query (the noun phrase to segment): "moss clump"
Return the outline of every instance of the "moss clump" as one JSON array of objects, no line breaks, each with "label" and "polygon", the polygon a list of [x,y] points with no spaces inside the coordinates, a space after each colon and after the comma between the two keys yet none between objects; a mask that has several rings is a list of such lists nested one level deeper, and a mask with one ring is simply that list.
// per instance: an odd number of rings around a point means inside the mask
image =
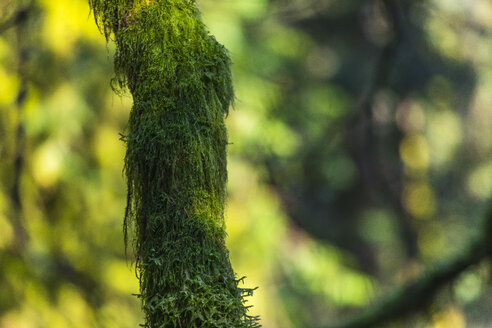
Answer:
[{"label": "moss clump", "polygon": [[99,26],[107,38],[113,37],[117,45],[114,86],[120,89],[128,87],[133,97],[134,103],[129,118],[125,167],[128,186],[128,197],[124,228],[126,242],[130,230],[134,231],[133,243],[135,250],[136,266],[140,281],[140,294],[146,318],[144,327],[259,327],[257,317],[248,316],[244,298],[253,291],[237,287],[239,283],[231,267],[225,243],[224,217],[225,187],[227,178],[226,161],[227,134],[224,118],[233,99],[229,57],[226,49],[209,35],[201,20],[194,0],[89,0]]}]

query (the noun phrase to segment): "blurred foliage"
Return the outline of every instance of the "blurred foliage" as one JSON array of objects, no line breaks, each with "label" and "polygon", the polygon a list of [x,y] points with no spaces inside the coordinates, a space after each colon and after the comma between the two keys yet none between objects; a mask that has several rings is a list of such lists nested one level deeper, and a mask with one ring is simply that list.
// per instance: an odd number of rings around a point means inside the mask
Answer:
[{"label": "blurred foliage", "polygon": [[[239,275],[248,274],[247,286],[261,286],[251,299],[264,327],[320,327],[354,315],[358,309],[371,303],[393,287],[415,277],[425,267],[461,249],[473,233],[485,204],[492,197],[492,73],[489,54],[492,47],[492,4],[486,0],[371,1],[319,0],[200,0],[203,17],[212,34],[231,51],[237,100],[227,120],[230,138],[227,231],[233,266]],[[122,175],[124,148],[118,134],[124,131],[132,101],[128,95],[113,95],[108,81],[113,74],[111,59],[115,51],[98,32],[85,0],[0,0],[0,242],[0,327],[134,327],[143,321],[138,299],[130,294],[138,292],[138,281],[124,251],[122,228],[126,189]],[[492,319],[488,306],[492,300],[489,263],[470,269],[433,301],[428,312],[394,323],[390,327],[486,327]]]}]

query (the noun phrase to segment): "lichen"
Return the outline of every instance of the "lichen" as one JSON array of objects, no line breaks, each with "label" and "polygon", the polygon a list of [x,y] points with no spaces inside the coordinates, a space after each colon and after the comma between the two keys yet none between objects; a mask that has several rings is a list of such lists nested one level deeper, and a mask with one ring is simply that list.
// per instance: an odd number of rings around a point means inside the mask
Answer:
[{"label": "lichen", "polygon": [[118,90],[129,89],[134,100],[124,141],[127,145],[124,170],[127,178],[128,194],[124,225],[125,242],[133,245],[137,273],[140,281],[140,296],[145,316],[144,327],[259,327],[258,318],[249,315],[245,299],[253,290],[238,287],[242,280],[237,278],[231,266],[225,243],[224,210],[227,174],[226,161],[227,133],[224,121],[234,97],[230,69],[230,61],[227,50],[210,35],[201,21],[199,11],[194,0],[89,0],[97,24],[108,40],[116,42],[114,89]]}]

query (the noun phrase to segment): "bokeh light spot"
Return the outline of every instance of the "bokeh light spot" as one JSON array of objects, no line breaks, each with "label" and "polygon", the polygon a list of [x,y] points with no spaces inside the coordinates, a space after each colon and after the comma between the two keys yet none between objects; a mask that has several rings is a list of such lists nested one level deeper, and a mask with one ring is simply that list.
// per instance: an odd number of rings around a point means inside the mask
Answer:
[{"label": "bokeh light spot", "polygon": [[441,165],[449,163],[452,159],[455,152],[462,140],[462,131],[459,117],[456,113],[449,110],[443,110],[431,115],[430,123],[428,125],[428,136],[431,159],[435,165]]},{"label": "bokeh light spot", "polygon": [[419,170],[419,171],[427,169],[429,165],[429,152],[427,140],[423,136],[419,134],[414,134],[405,137],[402,141],[400,145],[400,155],[405,165],[414,170]]},{"label": "bokeh light spot", "polygon": [[423,181],[421,182],[413,182],[406,184],[404,188],[403,199],[403,203],[407,211],[411,214],[416,218],[421,219],[427,219],[433,216],[435,212],[436,208],[436,198],[432,188],[427,182]]},{"label": "bokeh light spot", "polygon": [[445,310],[434,315],[432,328],[466,328],[466,320],[463,313],[455,306],[451,306]]},{"label": "bokeh light spot", "polygon": [[64,158],[65,151],[61,145],[55,142],[48,142],[38,148],[34,155],[34,160],[32,164],[32,174],[37,183],[45,187],[49,187],[55,184],[58,180],[60,176],[62,166],[62,162]]},{"label": "bokeh light spot", "polygon": [[485,199],[489,198],[492,194],[492,162],[488,162],[490,163],[485,163],[479,166],[472,171],[468,178],[467,185],[468,190],[471,195],[479,199]]}]

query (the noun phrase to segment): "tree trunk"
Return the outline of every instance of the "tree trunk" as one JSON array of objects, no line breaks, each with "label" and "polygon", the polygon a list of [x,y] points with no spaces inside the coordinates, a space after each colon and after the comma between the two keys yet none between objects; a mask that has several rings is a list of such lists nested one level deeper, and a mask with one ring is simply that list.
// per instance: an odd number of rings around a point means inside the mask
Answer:
[{"label": "tree trunk", "polygon": [[225,188],[227,178],[226,161],[227,134],[224,119],[234,98],[227,50],[209,34],[201,20],[194,0],[89,0],[98,24],[108,39],[113,35],[117,46],[113,87],[121,89],[128,87],[133,97],[134,103],[129,117],[125,166],[128,188],[128,199],[124,225],[125,243],[131,229],[140,286],[140,296],[145,314],[145,327],[259,327],[257,317],[249,316],[243,299],[253,291],[237,287],[239,282],[230,264],[225,242],[224,218]]}]

